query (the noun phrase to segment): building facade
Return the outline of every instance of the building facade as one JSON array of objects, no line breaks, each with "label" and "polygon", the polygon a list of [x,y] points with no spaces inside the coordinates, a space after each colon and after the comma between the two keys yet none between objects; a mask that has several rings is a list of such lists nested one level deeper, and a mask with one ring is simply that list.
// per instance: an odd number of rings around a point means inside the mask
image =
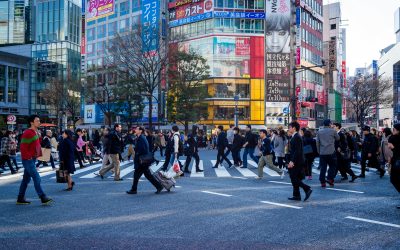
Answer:
[{"label": "building facade", "polygon": [[7,0],[5,1],[0,1],[0,44],[21,44],[25,43],[26,39],[26,29],[27,21],[26,17],[29,12],[25,12],[28,6],[24,0]]},{"label": "building facade", "polygon": [[77,0],[36,0],[32,6],[33,28],[34,43],[32,46],[32,65],[31,80],[30,103],[31,112],[52,119],[58,117],[53,108],[47,105],[41,93],[44,89],[48,87],[52,79],[55,79],[66,83],[72,81],[80,81],[81,57],[80,51],[81,31],[81,2]]}]

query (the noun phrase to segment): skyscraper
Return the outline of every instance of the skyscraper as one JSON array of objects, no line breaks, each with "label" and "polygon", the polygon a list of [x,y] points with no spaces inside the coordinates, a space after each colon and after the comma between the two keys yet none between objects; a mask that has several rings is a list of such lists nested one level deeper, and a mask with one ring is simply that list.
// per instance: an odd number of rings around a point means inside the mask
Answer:
[{"label": "skyscraper", "polygon": [[0,3],[0,44],[23,44],[25,41],[26,28],[25,11],[25,0],[1,0]]}]

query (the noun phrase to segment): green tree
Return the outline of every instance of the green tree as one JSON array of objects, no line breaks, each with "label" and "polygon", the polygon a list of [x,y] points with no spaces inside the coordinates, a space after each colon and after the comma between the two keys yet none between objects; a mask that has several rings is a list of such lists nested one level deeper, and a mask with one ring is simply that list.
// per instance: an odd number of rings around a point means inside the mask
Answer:
[{"label": "green tree", "polygon": [[173,51],[175,52],[170,55],[168,74],[169,85],[167,101],[168,117],[169,121],[179,122],[185,126],[185,131],[187,134],[190,121],[191,122],[196,122],[203,118],[207,117],[207,105],[204,101],[208,96],[207,86],[202,82],[209,77],[209,67],[206,60],[202,57],[194,52]]}]

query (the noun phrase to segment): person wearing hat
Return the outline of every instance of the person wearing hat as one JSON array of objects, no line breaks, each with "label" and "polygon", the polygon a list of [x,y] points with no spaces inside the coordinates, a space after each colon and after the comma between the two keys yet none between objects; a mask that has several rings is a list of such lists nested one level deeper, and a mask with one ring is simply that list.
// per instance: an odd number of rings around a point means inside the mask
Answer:
[{"label": "person wearing hat", "polygon": [[[326,187],[326,181],[330,186],[334,186],[334,179],[336,174],[337,162],[337,158],[335,148],[335,142],[340,140],[338,133],[331,127],[331,120],[328,119],[323,122],[324,127],[319,130],[317,134],[316,141],[317,150],[320,156],[319,169],[320,167],[320,175],[319,179],[322,187]],[[328,165],[329,165],[328,173],[328,177],[326,179],[326,173]]]},{"label": "person wearing hat", "polygon": [[373,168],[377,168],[380,173],[380,177],[382,178],[384,176],[385,172],[384,170],[380,168],[380,165],[377,158],[377,154],[379,150],[379,145],[377,137],[370,133],[371,128],[368,126],[364,126],[362,130],[363,130],[364,138],[362,145],[361,156],[361,174],[358,176],[361,178],[365,178],[366,164],[367,159],[368,161],[368,165]]}]

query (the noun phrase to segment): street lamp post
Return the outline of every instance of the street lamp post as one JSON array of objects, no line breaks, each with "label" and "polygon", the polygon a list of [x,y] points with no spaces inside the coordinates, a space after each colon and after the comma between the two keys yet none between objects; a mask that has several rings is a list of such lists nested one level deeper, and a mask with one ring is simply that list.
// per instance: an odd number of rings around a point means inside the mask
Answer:
[{"label": "street lamp post", "polygon": [[238,122],[239,124],[238,117],[239,113],[238,108],[238,102],[240,98],[240,95],[238,94],[234,96],[235,105],[234,116],[234,123],[235,127],[238,127]]}]

